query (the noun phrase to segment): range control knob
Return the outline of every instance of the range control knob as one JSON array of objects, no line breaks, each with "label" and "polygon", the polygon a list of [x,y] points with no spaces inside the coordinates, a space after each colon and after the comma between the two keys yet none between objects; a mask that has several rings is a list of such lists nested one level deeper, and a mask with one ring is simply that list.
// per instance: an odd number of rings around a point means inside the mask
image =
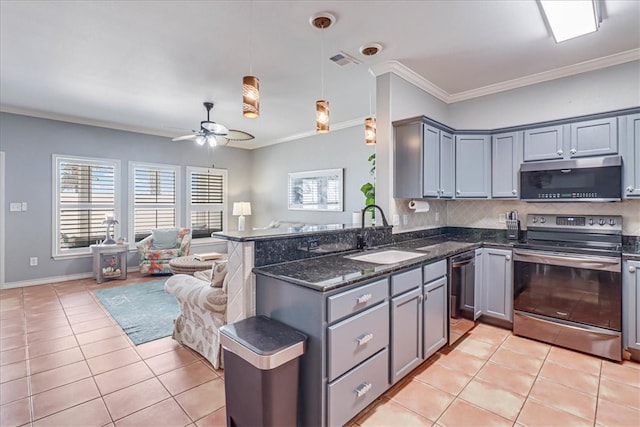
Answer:
[{"label": "range control knob", "polygon": [[533,224],[534,223],[537,223],[538,222],[538,218],[534,216],[532,219]]},{"label": "range control knob", "polygon": [[604,226],[605,224],[605,220],[606,219],[602,218],[598,220],[599,225]]},{"label": "range control knob", "polygon": [[591,218],[589,220],[589,225],[592,226],[594,225],[594,220],[595,219]]},{"label": "range control knob", "polygon": [[546,221],[547,220],[543,217],[540,217],[540,223],[545,223]]},{"label": "range control knob", "polygon": [[616,224],[616,220],[614,218],[610,218],[612,219],[609,219],[609,222],[610,226],[615,226]]}]

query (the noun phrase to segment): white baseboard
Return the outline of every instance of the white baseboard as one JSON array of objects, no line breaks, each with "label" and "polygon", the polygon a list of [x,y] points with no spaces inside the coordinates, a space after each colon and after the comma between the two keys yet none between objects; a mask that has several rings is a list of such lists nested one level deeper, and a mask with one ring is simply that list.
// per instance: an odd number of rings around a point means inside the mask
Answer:
[{"label": "white baseboard", "polygon": [[[93,278],[93,272],[87,272],[85,273],[80,273],[69,275],[53,277],[49,277],[37,279],[5,283],[4,285],[0,286],[0,289],[9,289],[25,287],[30,286],[34,286],[46,284],[63,282],[67,281],[84,279],[89,278]],[[139,271],[139,265],[133,266],[128,266],[127,273],[131,272],[135,272]]]}]

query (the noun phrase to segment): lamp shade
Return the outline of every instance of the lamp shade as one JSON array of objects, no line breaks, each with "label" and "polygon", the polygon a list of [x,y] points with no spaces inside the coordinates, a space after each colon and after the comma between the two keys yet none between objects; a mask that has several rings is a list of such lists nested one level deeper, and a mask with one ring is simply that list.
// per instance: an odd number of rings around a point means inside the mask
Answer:
[{"label": "lamp shade", "polygon": [[325,100],[317,100],[316,103],[316,128],[318,133],[325,133],[329,132],[330,118],[329,102]]},{"label": "lamp shade", "polygon": [[245,215],[251,215],[251,203],[249,202],[234,202],[233,205],[233,210],[232,215],[236,216]]},{"label": "lamp shade", "polygon": [[365,118],[365,141],[366,145],[376,145],[376,119],[372,117]]},{"label": "lamp shade", "polygon": [[259,91],[259,79],[254,76],[243,76],[243,116],[249,118],[255,118],[259,117],[260,94]]}]

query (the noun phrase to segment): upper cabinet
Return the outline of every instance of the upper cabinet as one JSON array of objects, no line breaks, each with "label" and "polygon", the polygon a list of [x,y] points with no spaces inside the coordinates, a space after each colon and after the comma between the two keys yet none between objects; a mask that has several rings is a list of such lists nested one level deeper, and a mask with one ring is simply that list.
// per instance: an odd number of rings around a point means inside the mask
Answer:
[{"label": "upper cabinet", "polygon": [[423,196],[428,197],[449,198],[453,198],[454,180],[454,142],[453,135],[446,132],[425,124],[423,129],[424,133],[423,156],[423,163],[424,167],[423,178]]},{"label": "upper cabinet", "polygon": [[394,146],[394,198],[421,198],[423,194],[422,189],[423,177],[423,125],[421,121],[416,121],[394,126],[394,133],[395,137]]},{"label": "upper cabinet", "polygon": [[492,136],[492,145],[491,149],[492,161],[491,173],[492,177],[491,188],[493,198],[519,198],[519,177],[520,151],[522,132],[509,132],[511,133],[497,134]]},{"label": "upper cabinet", "polygon": [[563,158],[564,154],[564,142],[567,137],[568,129],[567,125],[561,125],[525,130],[524,132],[523,155],[525,161],[533,161],[557,159]]},{"label": "upper cabinet", "polygon": [[394,198],[421,198],[426,197],[449,198],[453,197],[454,181],[454,140],[452,134],[429,125],[419,120],[415,120],[394,125]]},{"label": "upper cabinet", "polygon": [[592,120],[562,125],[524,130],[523,153],[524,161],[532,161],[562,159],[618,154],[617,117]]},{"label": "upper cabinet", "polygon": [[623,180],[623,197],[628,198],[640,198],[640,114],[635,114],[620,117],[621,153],[623,156],[623,169],[624,173]]},{"label": "upper cabinet", "polygon": [[490,188],[491,176],[491,141],[489,135],[456,135],[455,138],[455,171],[456,198],[488,198],[491,192]]}]

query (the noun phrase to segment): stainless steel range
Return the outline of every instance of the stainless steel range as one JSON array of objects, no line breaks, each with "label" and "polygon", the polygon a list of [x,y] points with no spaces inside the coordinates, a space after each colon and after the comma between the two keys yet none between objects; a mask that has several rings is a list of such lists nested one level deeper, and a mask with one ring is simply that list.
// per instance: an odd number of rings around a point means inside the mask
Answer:
[{"label": "stainless steel range", "polygon": [[622,356],[621,330],[622,326],[621,306],[622,302],[621,263],[622,233],[622,216],[613,216],[529,214],[527,218],[527,241],[514,246],[514,334],[523,336],[614,360],[620,361]]}]

